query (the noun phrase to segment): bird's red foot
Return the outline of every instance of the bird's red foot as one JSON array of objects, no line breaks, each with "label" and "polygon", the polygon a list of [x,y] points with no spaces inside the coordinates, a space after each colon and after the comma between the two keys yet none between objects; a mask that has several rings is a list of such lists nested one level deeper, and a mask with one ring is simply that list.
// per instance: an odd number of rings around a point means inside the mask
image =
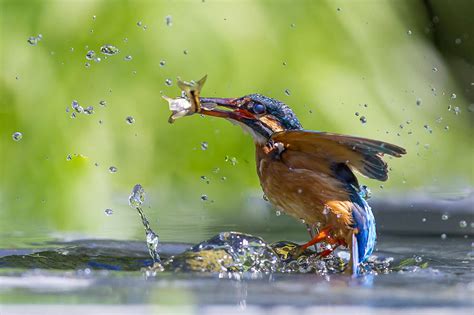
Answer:
[{"label": "bird's red foot", "polygon": [[309,247],[316,244],[321,242],[329,237],[329,233],[332,227],[330,226],[324,228],[314,237],[308,242],[300,246],[303,251]]},{"label": "bird's red foot", "polygon": [[340,239],[336,239],[328,238],[326,240],[331,246],[331,247],[319,253],[318,252],[318,256],[322,258],[327,256],[340,246],[347,246],[345,241]]},{"label": "bird's red foot", "polygon": [[331,247],[317,254],[320,257],[325,257],[332,253],[337,247],[341,246],[347,246],[345,241],[341,239],[336,239],[331,236],[330,232],[332,228],[331,226],[326,226],[328,227],[323,228],[319,233],[308,242],[300,246],[294,251],[293,256],[297,257],[303,253],[307,248],[323,241],[329,244]]}]

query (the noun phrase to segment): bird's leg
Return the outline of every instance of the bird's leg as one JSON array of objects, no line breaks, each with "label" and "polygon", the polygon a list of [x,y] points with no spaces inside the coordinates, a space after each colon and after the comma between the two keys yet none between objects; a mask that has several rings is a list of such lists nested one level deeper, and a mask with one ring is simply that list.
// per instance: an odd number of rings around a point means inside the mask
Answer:
[{"label": "bird's leg", "polygon": [[292,257],[297,257],[301,255],[307,248],[320,242],[328,238],[329,234],[330,231],[332,227],[328,226],[319,231],[319,233],[315,236],[308,242],[296,248],[295,249],[292,253]]},{"label": "bird's leg", "polygon": [[[314,231],[314,226],[309,224],[306,224],[306,228],[310,236],[310,239],[313,239],[314,238],[314,234],[315,230]],[[317,247],[315,243],[313,247],[315,251],[317,251]]]},{"label": "bird's leg", "polygon": [[308,242],[302,245],[301,246],[302,250],[304,250],[311,246],[316,244],[319,243],[329,237],[329,233],[332,227],[330,226],[326,226],[328,227],[323,228],[319,233]]},{"label": "bird's leg", "polygon": [[314,237],[314,231],[312,225],[306,224],[306,228],[312,240]]},{"label": "bird's leg", "polygon": [[322,258],[327,256],[340,246],[347,246],[346,242],[344,240],[338,239],[336,240],[329,237],[328,237],[326,241],[331,245],[331,248],[329,248],[319,253],[318,252],[318,256]]}]

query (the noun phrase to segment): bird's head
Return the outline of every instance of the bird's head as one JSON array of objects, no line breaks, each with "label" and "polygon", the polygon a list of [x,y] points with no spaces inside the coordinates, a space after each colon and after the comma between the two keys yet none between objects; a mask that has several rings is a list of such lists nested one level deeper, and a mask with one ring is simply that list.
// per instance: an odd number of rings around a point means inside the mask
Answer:
[{"label": "bird's head", "polygon": [[289,106],[277,100],[258,94],[252,94],[237,98],[199,98],[204,109],[200,113],[211,116],[225,118],[240,125],[243,129],[249,132],[257,143],[266,143],[274,133],[289,130],[297,130],[302,129],[300,122]]}]

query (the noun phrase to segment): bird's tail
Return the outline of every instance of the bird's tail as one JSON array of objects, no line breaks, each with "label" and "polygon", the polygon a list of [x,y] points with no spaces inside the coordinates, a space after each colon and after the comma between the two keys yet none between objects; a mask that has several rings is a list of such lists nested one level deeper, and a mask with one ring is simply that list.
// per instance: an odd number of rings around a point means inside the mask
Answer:
[{"label": "bird's tail", "polygon": [[376,242],[376,229],[374,216],[370,207],[364,198],[362,193],[357,193],[352,197],[353,207],[352,217],[353,215],[355,233],[352,237],[352,254],[353,274],[355,275],[359,273],[360,263],[365,262],[373,252]]}]

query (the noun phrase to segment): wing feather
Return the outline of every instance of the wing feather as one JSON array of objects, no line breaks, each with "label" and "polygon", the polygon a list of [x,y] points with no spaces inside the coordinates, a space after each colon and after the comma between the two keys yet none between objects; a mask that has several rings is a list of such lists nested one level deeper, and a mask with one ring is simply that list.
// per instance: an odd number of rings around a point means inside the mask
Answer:
[{"label": "wing feather", "polygon": [[317,159],[324,159],[330,162],[343,163],[367,177],[383,181],[387,180],[388,176],[388,170],[387,163],[381,158],[386,154],[395,157],[400,157],[407,152],[405,149],[396,145],[376,140],[336,134],[332,133],[308,131],[302,130],[290,130],[273,134],[272,141],[285,143],[285,149],[299,151],[312,155]]}]

